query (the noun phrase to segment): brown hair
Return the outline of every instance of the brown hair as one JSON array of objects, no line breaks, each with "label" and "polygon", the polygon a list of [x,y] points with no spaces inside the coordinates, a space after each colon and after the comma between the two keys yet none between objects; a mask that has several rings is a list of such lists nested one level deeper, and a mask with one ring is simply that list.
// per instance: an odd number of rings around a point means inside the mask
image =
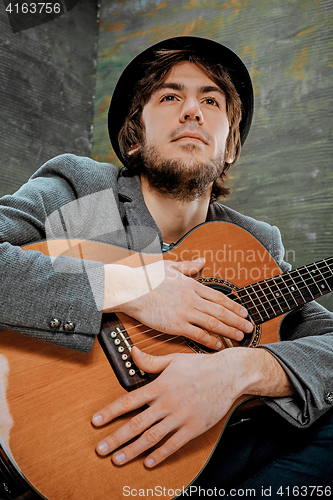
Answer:
[{"label": "brown hair", "polygon": [[236,161],[240,153],[241,145],[239,126],[241,119],[241,101],[234,85],[226,70],[222,65],[210,62],[208,58],[203,58],[190,49],[182,49],[180,50],[160,50],[155,53],[156,57],[153,62],[149,62],[146,67],[145,76],[137,82],[133,93],[134,97],[129,112],[119,133],[118,138],[120,150],[126,161],[126,166],[122,171],[122,175],[132,176],[140,173],[142,164],[140,152],[140,148],[135,149],[135,145],[142,143],[144,136],[144,131],[141,119],[142,111],[145,105],[149,100],[153,92],[159,89],[172,67],[179,62],[188,61],[197,64],[224,93],[226,97],[226,106],[229,123],[229,132],[226,142],[226,157],[233,158],[231,163],[224,162],[223,171],[220,177],[213,184],[212,199],[229,194],[230,190],[224,186],[225,173]]}]

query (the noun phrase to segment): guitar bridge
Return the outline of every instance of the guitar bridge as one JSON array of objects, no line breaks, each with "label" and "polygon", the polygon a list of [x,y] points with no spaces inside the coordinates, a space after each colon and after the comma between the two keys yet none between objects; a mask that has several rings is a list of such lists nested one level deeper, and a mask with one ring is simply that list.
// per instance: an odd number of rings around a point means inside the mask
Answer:
[{"label": "guitar bridge", "polygon": [[119,382],[126,391],[131,391],[150,382],[150,376],[136,366],[133,361],[131,355],[131,351],[133,344],[124,326],[115,313],[103,315],[102,329],[98,337],[101,346],[115,373]]}]

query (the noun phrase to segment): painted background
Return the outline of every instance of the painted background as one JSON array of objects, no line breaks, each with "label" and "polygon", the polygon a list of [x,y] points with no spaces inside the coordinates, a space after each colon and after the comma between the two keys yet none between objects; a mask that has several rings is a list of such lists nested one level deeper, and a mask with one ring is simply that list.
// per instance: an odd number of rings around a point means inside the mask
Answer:
[{"label": "painted background", "polygon": [[[49,157],[62,152],[73,152],[90,156],[97,160],[118,163],[110,145],[107,133],[107,111],[114,86],[121,71],[134,56],[149,45],[171,36],[188,35],[207,37],[222,42],[242,57],[252,76],[255,90],[255,114],[252,128],[238,163],[230,171],[228,183],[233,193],[223,202],[233,209],[278,226],[281,230],[289,261],[296,267],[333,255],[333,193],[332,142],[333,56],[333,0],[101,0],[96,69],[93,65],[96,52],[94,23],[96,14],[93,0],[82,0],[69,14],[43,26],[28,30],[18,35],[10,34],[8,29],[0,35],[8,45],[2,48],[6,62],[6,79],[17,87],[10,89],[13,96],[23,96],[22,84],[30,93],[20,104],[13,98],[6,108],[5,120],[1,119],[1,144],[6,146],[0,165],[0,179],[6,179],[6,192],[10,192]],[[49,73],[42,90],[31,66],[42,60]],[[332,294],[320,300],[333,311]],[[32,117],[23,109],[28,101],[36,112]],[[47,85],[51,86],[54,106],[50,108]],[[30,56],[38,44],[41,55]],[[29,127],[36,129],[32,140]]]},{"label": "painted background", "polygon": [[[332,135],[333,87],[333,2],[325,0],[231,0],[227,1],[207,0],[120,0],[108,2],[103,0],[101,6],[92,156],[99,160],[118,163],[108,140],[106,125],[108,107],[114,86],[121,70],[135,55],[148,46],[170,36],[193,35],[211,38],[228,46],[242,57],[252,76],[255,92],[255,113],[253,125],[239,161],[230,171],[228,184],[232,189],[232,195],[222,202],[239,211],[278,226],[281,230],[290,261],[295,267],[333,255],[333,139]],[[328,295],[321,301],[333,310],[333,297]]]}]

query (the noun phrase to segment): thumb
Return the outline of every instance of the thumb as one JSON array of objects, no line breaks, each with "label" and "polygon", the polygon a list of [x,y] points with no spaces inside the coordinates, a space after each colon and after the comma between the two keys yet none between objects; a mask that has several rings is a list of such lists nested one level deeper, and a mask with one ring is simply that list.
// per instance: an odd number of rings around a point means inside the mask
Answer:
[{"label": "thumb", "polygon": [[190,276],[194,274],[197,274],[203,267],[205,263],[205,259],[201,257],[201,258],[196,259],[191,261],[185,261],[173,262],[173,267],[182,273],[188,276]]},{"label": "thumb", "polygon": [[138,368],[148,373],[159,373],[163,371],[170,363],[175,355],[156,356],[145,353],[138,348],[134,346],[131,350],[131,355],[134,362]]}]

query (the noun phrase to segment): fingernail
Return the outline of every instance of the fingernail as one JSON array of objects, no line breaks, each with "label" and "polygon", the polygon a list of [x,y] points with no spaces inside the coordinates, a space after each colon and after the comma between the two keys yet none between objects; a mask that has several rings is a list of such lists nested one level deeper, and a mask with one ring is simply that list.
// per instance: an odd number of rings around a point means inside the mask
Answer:
[{"label": "fingernail", "polygon": [[216,344],[216,349],[220,349],[222,346],[222,344],[219,340]]},{"label": "fingernail", "polygon": [[114,459],[117,463],[121,463],[124,462],[125,458],[125,454],[122,452],[118,452],[120,453],[115,454],[113,458],[114,458]]},{"label": "fingernail", "polygon": [[247,309],[243,307],[241,310],[241,314],[243,317],[247,317],[248,313]]},{"label": "fingernail", "polygon": [[249,322],[247,322],[246,325],[246,330],[249,332],[251,332],[253,328],[252,324]]},{"label": "fingernail", "polygon": [[237,331],[236,334],[236,339],[238,340],[242,340],[244,336],[243,332],[239,331]]},{"label": "fingernail", "polygon": [[154,459],[150,458],[148,458],[145,463],[146,463],[146,466],[150,467],[154,465],[155,461],[154,463]]},{"label": "fingernail", "polygon": [[101,424],[103,420],[103,419],[102,415],[98,413],[96,413],[92,418],[92,422],[97,425]]},{"label": "fingernail", "polygon": [[101,441],[97,446],[98,450],[103,453],[105,453],[108,449],[108,443],[105,441]]}]

